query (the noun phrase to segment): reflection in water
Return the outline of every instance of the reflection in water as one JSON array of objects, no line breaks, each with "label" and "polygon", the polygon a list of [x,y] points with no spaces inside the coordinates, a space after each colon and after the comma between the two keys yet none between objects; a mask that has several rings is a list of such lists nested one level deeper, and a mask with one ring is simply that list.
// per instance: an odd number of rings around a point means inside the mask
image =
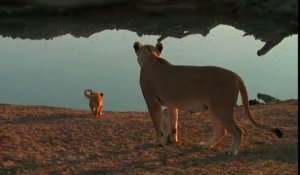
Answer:
[{"label": "reflection in water", "polygon": [[[83,95],[83,90],[87,88],[104,92],[105,99],[104,106],[104,111],[110,110],[117,111],[145,111],[146,107],[140,89],[138,81],[139,75],[139,68],[133,48],[133,42],[138,41],[144,43],[155,44],[159,36],[138,36],[132,32],[122,30],[118,31],[107,31],[92,35],[88,38],[75,38],[70,35],[66,35],[50,40],[25,40],[6,38],[0,38],[0,103],[25,104],[45,105],[75,108],[88,110],[88,102]],[[256,93],[266,93],[282,100],[293,98],[297,98],[297,43],[298,35],[294,35],[285,39],[266,55],[258,57],[256,53],[257,48],[261,48],[264,44],[250,36],[243,36],[244,32],[237,30],[230,26],[220,25],[210,31],[210,35],[204,37],[198,34],[188,36],[181,39],[170,38],[163,39],[164,50],[161,56],[174,64],[191,65],[212,65],[224,67],[233,70],[243,78],[248,88],[248,92],[251,99],[256,98]]]}]

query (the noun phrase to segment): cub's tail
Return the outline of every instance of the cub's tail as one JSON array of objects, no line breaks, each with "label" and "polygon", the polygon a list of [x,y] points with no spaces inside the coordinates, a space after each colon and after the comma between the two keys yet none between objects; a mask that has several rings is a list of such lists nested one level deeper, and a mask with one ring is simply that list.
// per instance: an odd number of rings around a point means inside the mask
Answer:
[{"label": "cub's tail", "polygon": [[278,138],[282,138],[283,134],[281,130],[277,128],[273,128],[269,126],[264,124],[260,124],[255,121],[251,113],[250,108],[248,101],[248,97],[246,87],[242,79],[239,76],[238,86],[241,96],[242,102],[245,112],[250,120],[254,126],[261,128],[274,133]]},{"label": "cub's tail", "polygon": [[88,98],[90,99],[92,97],[91,93],[92,95],[93,91],[89,89],[85,89],[84,91],[84,95]]}]

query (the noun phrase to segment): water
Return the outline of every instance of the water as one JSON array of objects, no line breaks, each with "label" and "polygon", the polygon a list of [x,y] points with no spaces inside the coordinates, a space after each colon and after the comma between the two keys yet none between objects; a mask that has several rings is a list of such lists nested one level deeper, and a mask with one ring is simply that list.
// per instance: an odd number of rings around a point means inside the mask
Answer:
[{"label": "water", "polygon": [[[139,68],[133,48],[133,42],[138,41],[144,44],[155,44],[159,36],[138,36],[133,32],[122,30],[107,30],[85,38],[76,38],[70,35],[66,35],[48,40],[25,40],[0,37],[0,103],[42,105],[80,109],[88,109],[88,101],[83,95],[83,90],[87,88],[104,92],[104,111],[146,111],[146,106],[142,96],[138,81],[139,77]],[[161,56],[174,64],[189,65],[213,65],[227,68],[239,74],[244,80],[247,86],[250,99],[256,98],[256,93],[266,93],[282,100],[293,98],[298,98],[298,66],[297,45],[298,35],[289,36],[264,56],[258,57],[255,53],[265,44],[251,36],[243,36],[244,32],[229,26],[219,25],[210,31],[206,37],[197,34],[188,36],[182,39],[168,38],[162,41],[164,48]]]}]

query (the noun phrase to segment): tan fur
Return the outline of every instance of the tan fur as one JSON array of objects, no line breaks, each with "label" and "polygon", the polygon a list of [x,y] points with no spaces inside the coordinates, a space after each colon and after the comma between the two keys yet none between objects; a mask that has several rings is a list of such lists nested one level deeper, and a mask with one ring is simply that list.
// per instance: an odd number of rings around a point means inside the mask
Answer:
[{"label": "tan fur", "polygon": [[[236,155],[242,140],[242,135],[243,131],[238,127],[234,119],[233,114],[239,92],[241,93],[242,100],[245,112],[252,123],[256,126],[265,129],[274,133],[279,137],[283,135],[279,129],[270,128],[269,126],[256,123],[251,114],[248,102],[248,98],[246,88],[242,79],[235,73],[220,67],[208,66],[201,67],[193,66],[186,66],[172,65],[167,61],[159,57],[163,48],[161,44],[155,46],[147,45],[143,46],[140,42],[135,42],[134,47],[137,57],[138,62],[141,68],[140,73],[140,86],[157,134],[156,144],[164,145],[168,142],[178,142],[177,134],[178,118],[178,110],[183,110],[193,112],[200,112],[204,110],[209,109],[212,115],[212,122],[214,131],[211,139],[207,142],[202,142],[201,145],[205,148],[211,148],[217,144],[225,135],[228,131],[232,136],[232,143],[229,149],[229,153]],[[161,112],[162,106],[168,107],[168,132],[166,136],[164,133]]]},{"label": "tan fur", "polygon": [[95,116],[102,115],[103,115],[102,111],[103,103],[104,100],[103,93],[98,93],[100,92],[93,91],[89,89],[85,89],[84,91],[84,95],[89,99],[89,104],[91,111]]}]

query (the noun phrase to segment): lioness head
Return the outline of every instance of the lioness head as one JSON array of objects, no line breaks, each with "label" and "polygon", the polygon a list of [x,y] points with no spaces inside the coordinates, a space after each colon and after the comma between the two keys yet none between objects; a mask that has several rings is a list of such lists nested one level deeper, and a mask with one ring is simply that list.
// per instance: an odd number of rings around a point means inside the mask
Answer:
[{"label": "lioness head", "polygon": [[151,45],[143,45],[139,42],[135,42],[133,46],[136,54],[137,56],[138,62],[141,68],[143,64],[147,59],[148,59],[152,57],[159,57],[163,49],[163,45],[161,43],[157,43],[155,47]]}]

